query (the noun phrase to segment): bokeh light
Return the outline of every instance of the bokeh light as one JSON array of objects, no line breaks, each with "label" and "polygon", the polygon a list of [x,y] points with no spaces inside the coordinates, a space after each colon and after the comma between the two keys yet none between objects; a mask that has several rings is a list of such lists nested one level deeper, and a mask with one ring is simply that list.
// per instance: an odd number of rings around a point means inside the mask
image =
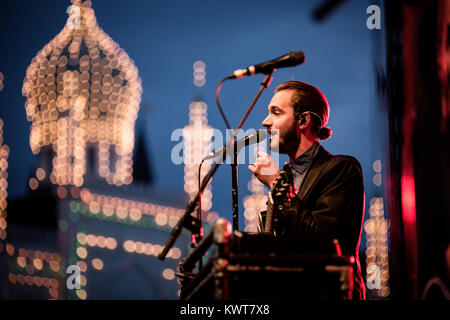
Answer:
[{"label": "bokeh light", "polygon": [[7,214],[6,210],[7,206],[7,194],[8,196],[7,190],[8,184],[7,180],[8,174],[7,170],[8,166],[9,147],[3,143],[3,121],[0,117],[0,239],[5,240],[7,236],[6,227],[7,229],[7,220],[6,222]]},{"label": "bokeh light", "polygon": [[[245,223],[244,232],[257,232],[259,223],[259,214],[267,208],[266,201],[267,203],[267,192],[265,187],[256,177],[252,175],[250,180],[247,186],[251,194],[245,197],[243,202],[244,206],[244,218]],[[254,149],[255,154],[258,152],[258,148]],[[217,219],[219,217],[212,217],[213,218]]]},{"label": "bokeh light", "polygon": [[[379,287],[368,288],[372,298],[385,298],[390,294],[389,279],[388,238],[390,224],[388,220],[384,218],[384,212],[383,197],[374,197],[370,200],[369,213],[369,217],[364,223],[364,230],[366,233],[366,252],[367,280],[379,284]],[[375,279],[374,277],[380,277],[379,279]],[[374,273],[377,269],[378,271]]]},{"label": "bokeh light", "polygon": [[204,62],[199,60],[199,61],[194,62],[193,67],[193,82],[195,86],[199,87],[203,87],[206,83],[206,66]]},{"label": "bokeh light", "polygon": [[39,184],[38,180],[36,178],[32,177],[29,180],[29,186],[31,190],[36,190]]},{"label": "bokeh light", "polygon": [[[184,189],[191,200],[195,197],[198,192],[198,187],[199,181],[198,176],[199,166],[204,156],[211,152],[212,142],[212,128],[208,125],[207,114],[207,106],[205,102],[199,101],[193,101],[189,107],[190,111],[189,116],[189,124],[183,128],[184,148],[184,161],[185,165],[184,172]],[[202,210],[209,210],[212,206],[212,190],[211,181],[202,193]],[[201,173],[201,180],[207,174],[211,167],[211,161],[206,161],[202,164]]]},{"label": "bokeh light", "polygon": [[44,180],[46,176],[46,173],[44,169],[42,168],[38,168],[36,171],[36,178],[40,181]]},{"label": "bokeh light", "polygon": [[85,247],[78,247],[76,250],[77,255],[82,259],[85,259],[86,258],[88,254],[87,255],[87,251]]},{"label": "bokeh light", "polygon": [[98,258],[94,258],[93,260],[92,258],[92,265],[95,270],[102,270],[104,266],[104,264],[102,260]]},{"label": "bokeh light", "polygon": [[167,268],[163,270],[162,275],[165,279],[169,280],[173,280],[175,277],[175,273],[173,269]]},{"label": "bokeh light", "polygon": [[[125,240],[122,246],[125,251],[130,253],[134,253],[148,255],[158,256],[161,250],[162,250],[162,246],[158,244],[146,243],[141,241]],[[167,258],[175,259],[176,260],[180,258],[182,254],[180,249],[177,247],[172,247],[169,251],[166,257]]]}]

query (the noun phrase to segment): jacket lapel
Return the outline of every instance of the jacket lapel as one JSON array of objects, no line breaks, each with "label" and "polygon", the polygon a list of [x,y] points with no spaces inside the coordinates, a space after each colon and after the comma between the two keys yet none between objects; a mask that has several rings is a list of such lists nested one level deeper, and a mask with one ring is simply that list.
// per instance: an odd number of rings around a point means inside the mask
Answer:
[{"label": "jacket lapel", "polygon": [[303,182],[297,195],[298,198],[302,200],[310,191],[317,182],[318,178],[322,171],[325,166],[326,161],[331,157],[331,154],[327,151],[321,146],[320,146],[317,154],[311,165],[307,174]]}]

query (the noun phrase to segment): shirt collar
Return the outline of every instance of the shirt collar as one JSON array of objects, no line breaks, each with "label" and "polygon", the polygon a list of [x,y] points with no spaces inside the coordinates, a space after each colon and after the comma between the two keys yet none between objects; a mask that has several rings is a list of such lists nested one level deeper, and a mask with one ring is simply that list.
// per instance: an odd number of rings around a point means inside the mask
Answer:
[{"label": "shirt collar", "polygon": [[303,174],[305,171],[309,166],[313,160],[315,156],[320,145],[319,141],[315,141],[311,147],[306,150],[308,151],[306,151],[293,161],[291,163],[292,168],[300,174]]}]

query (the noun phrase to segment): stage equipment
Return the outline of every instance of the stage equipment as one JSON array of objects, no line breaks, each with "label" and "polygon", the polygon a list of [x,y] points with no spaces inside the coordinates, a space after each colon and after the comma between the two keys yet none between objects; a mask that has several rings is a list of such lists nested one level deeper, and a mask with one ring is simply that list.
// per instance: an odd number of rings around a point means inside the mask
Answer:
[{"label": "stage equipment", "polygon": [[[316,243],[296,238],[278,238],[265,234],[244,234],[237,231],[231,232],[231,222],[221,218],[193,251],[179,263],[177,275],[180,279],[180,299],[185,300],[271,299],[320,300],[351,300],[353,287],[354,257],[341,255],[337,241],[326,243]],[[194,269],[196,264],[209,250],[213,250],[211,256],[203,268],[195,274]]]}]

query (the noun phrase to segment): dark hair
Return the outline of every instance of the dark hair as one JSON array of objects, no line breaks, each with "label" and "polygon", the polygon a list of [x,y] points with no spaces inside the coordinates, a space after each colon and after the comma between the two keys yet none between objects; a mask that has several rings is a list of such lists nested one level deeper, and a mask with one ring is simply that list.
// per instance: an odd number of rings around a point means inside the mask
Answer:
[{"label": "dark hair", "polygon": [[292,96],[292,104],[294,108],[294,114],[295,120],[300,119],[301,114],[308,112],[310,113],[313,126],[312,127],[313,132],[319,139],[324,140],[328,139],[331,135],[332,131],[329,127],[325,127],[328,121],[329,115],[329,106],[325,97],[319,89],[312,85],[304,82],[296,81],[288,81],[276,86],[275,93],[284,90],[294,90],[295,92]]}]

